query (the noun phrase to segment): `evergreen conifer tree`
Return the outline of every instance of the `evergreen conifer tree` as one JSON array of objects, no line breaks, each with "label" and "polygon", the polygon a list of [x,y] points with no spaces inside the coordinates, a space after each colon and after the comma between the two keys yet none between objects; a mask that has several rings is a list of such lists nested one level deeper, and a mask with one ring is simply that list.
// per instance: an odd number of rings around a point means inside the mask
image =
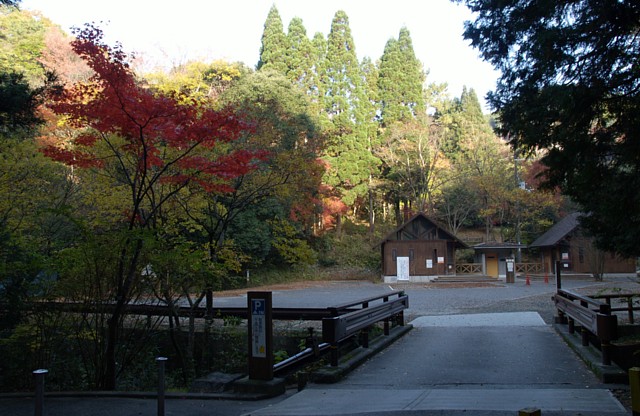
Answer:
[{"label": "evergreen conifer tree", "polygon": [[343,202],[350,206],[367,193],[370,176],[378,161],[370,152],[370,139],[373,109],[367,95],[367,90],[364,76],[357,58],[347,16],[344,11],[338,11],[334,16],[328,40],[326,67],[323,73],[324,97],[325,111],[332,123],[329,142],[326,150],[325,159],[329,166],[325,178],[326,183],[339,191]]},{"label": "evergreen conifer tree", "polygon": [[402,121],[414,118],[425,111],[425,105],[423,93],[423,85],[425,81],[425,75],[421,63],[415,55],[410,34],[407,28],[403,27],[400,31],[398,39],[390,39],[387,43],[380,64],[378,84],[381,106],[381,115],[384,125],[389,125],[396,121]]},{"label": "evergreen conifer tree", "polygon": [[275,5],[271,7],[265,22],[260,52],[260,59],[256,67],[258,70],[265,69],[273,69],[283,74],[287,74],[286,55],[289,48],[288,39],[284,32],[282,21],[279,13]]},{"label": "evergreen conifer tree", "polygon": [[327,56],[327,41],[323,34],[318,31],[314,36],[311,42],[312,46],[312,62],[313,82],[309,83],[310,88],[309,93],[313,103],[315,104],[320,108],[324,108],[325,82],[324,76],[325,72]]},{"label": "evergreen conifer tree", "polygon": [[471,136],[478,136],[482,135],[484,137],[493,136],[492,128],[482,111],[480,103],[476,93],[474,89],[464,86],[461,96],[453,100],[453,105],[446,114],[440,114],[441,119],[446,119],[450,130],[449,138],[443,149],[449,157],[456,158],[460,150],[460,142]]},{"label": "evergreen conifer tree", "polygon": [[301,87],[306,92],[310,91],[315,83],[315,77],[313,72],[314,56],[313,46],[306,33],[306,30],[301,19],[296,17],[292,19],[289,25],[287,35],[289,47],[285,56],[287,68],[287,77],[295,84]]}]

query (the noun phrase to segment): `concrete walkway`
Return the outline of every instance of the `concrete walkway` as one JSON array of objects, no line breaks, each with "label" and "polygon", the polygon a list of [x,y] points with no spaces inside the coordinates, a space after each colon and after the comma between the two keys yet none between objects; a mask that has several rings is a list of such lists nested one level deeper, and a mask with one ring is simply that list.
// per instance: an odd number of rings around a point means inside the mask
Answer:
[{"label": "concrete walkway", "polygon": [[543,415],[579,415],[620,416],[628,414],[624,408],[571,351],[552,328],[544,323],[536,312],[516,313],[429,316],[418,318],[411,323],[416,328],[403,338],[353,372],[343,381],[335,385],[313,385],[281,402],[246,414],[255,416],[376,415],[516,415],[523,408],[540,408]]}]

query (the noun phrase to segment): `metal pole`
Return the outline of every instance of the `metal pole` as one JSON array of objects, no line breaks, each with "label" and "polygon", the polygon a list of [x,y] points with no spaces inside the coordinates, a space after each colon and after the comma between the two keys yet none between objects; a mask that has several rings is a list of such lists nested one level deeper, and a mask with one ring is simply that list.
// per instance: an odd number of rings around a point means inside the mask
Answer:
[{"label": "metal pole", "polygon": [[157,357],[156,361],[158,365],[158,383],[157,406],[157,416],[165,416],[165,363],[168,359],[165,357]]},{"label": "metal pole", "polygon": [[39,369],[32,372],[35,378],[35,409],[34,416],[44,416],[44,380],[45,376],[49,371],[45,369]]}]

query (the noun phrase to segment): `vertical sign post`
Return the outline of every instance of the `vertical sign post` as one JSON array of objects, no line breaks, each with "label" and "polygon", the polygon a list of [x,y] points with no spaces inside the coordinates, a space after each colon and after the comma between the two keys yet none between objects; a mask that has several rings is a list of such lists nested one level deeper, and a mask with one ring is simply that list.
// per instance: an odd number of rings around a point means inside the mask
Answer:
[{"label": "vertical sign post", "polygon": [[268,381],[273,379],[273,355],[272,338],[273,334],[272,315],[272,292],[248,292],[248,327],[249,347],[248,355],[249,379],[256,380],[264,380]]}]

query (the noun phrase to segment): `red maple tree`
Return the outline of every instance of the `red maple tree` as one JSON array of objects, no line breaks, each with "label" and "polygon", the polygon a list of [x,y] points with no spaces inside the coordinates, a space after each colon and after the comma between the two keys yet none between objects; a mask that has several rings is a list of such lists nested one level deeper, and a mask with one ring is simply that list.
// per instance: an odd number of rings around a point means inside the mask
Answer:
[{"label": "red maple tree", "polygon": [[[120,44],[110,47],[104,43],[102,30],[92,24],[86,24],[84,28],[75,30],[76,39],[72,42],[73,49],[95,73],[87,82],[80,82],[52,94],[49,108],[77,132],[73,137],[62,142],[47,139],[43,152],[50,157],[67,165],[79,168],[95,169],[111,177],[128,190],[123,226],[130,231],[153,229],[156,218],[163,205],[185,186],[199,186],[208,192],[226,192],[229,188],[226,181],[255,169],[255,161],[265,158],[265,154],[243,149],[231,151],[225,144],[237,139],[250,127],[237,118],[232,110],[215,110],[204,108],[186,97],[161,95],[139,83],[127,60],[131,57],[124,53]],[[108,322],[104,375],[101,388],[116,389],[116,352],[124,314],[133,288],[140,278],[140,256],[145,240],[130,232],[122,246],[118,264],[114,269],[114,286],[111,293],[115,306]]]}]

